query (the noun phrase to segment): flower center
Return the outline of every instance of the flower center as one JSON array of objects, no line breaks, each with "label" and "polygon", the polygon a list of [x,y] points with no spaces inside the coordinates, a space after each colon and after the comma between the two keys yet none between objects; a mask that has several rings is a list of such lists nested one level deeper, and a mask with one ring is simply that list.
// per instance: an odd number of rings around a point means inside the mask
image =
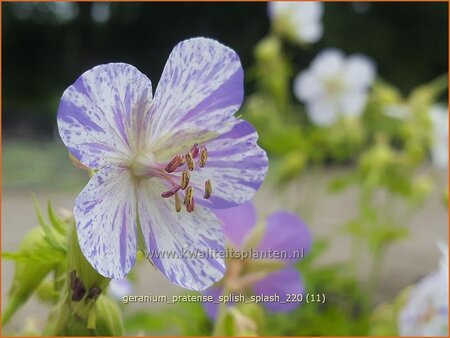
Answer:
[{"label": "flower center", "polygon": [[[206,147],[194,144],[187,154],[178,154],[170,161],[165,165],[157,162],[153,154],[149,152],[137,155],[129,167],[132,174],[135,178],[152,177],[156,177],[164,181],[169,189],[161,193],[161,198],[169,198],[173,197],[175,200],[175,208],[178,213],[182,208],[182,196],[184,206],[189,213],[193,212],[195,207],[194,194],[194,190],[192,185],[190,185],[191,177],[191,173],[197,169],[205,167],[207,161],[208,155]],[[212,192],[212,185],[211,180],[205,180],[205,185],[203,198],[210,199]]]},{"label": "flower center", "polygon": [[331,78],[330,78],[325,81],[325,86],[330,96],[331,95],[337,95],[345,89],[345,85],[343,80],[338,76],[336,76]]},{"label": "flower center", "polygon": [[246,266],[251,263],[251,259],[228,259],[227,262],[227,270],[224,279],[224,281],[226,288],[233,292],[242,292],[250,288],[257,282],[265,277],[267,273],[263,271],[259,271],[253,272],[246,271]]}]

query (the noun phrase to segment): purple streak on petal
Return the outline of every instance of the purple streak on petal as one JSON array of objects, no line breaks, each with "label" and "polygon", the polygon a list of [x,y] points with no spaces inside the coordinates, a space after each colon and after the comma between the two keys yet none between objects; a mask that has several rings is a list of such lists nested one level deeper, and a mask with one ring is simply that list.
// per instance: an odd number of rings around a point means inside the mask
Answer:
[{"label": "purple streak on petal", "polygon": [[[122,111],[122,109],[119,95],[115,94],[115,106],[111,108],[114,114],[114,121],[117,127],[117,131],[118,131],[122,139],[126,144],[129,147],[131,147],[130,139],[128,133],[127,129],[126,131],[125,121],[124,121],[127,115],[131,115],[126,111]],[[128,90],[128,85],[127,88]]]},{"label": "purple streak on petal", "polygon": [[135,263],[137,246],[136,217],[136,207],[135,195],[129,172],[116,166],[103,167],[94,175],[75,201],[74,216],[76,221],[79,245],[84,255],[91,265],[103,276],[114,279],[120,279],[127,275]]},{"label": "purple streak on petal", "polygon": [[[150,80],[133,66],[122,63],[112,63],[95,67],[82,74],[75,83],[66,89],[62,96],[57,115],[58,126],[60,135],[64,143],[74,156],[86,166],[96,169],[105,165],[121,163],[128,161],[134,156],[133,152],[140,142],[141,129],[146,127],[143,122],[149,110],[151,99],[151,85]],[[143,106],[141,102],[147,102]]]},{"label": "purple streak on petal", "polygon": [[[150,182],[142,181],[138,188],[138,200],[139,220],[146,246],[145,250],[147,256],[164,275],[174,283],[185,288],[195,290],[203,290],[222,278],[225,271],[223,258],[208,254],[213,250],[224,251],[224,237],[219,222],[213,213],[205,208],[198,206],[193,214],[183,211],[178,214],[175,210],[174,199],[166,199],[160,198],[161,191],[166,188],[164,183],[156,180]],[[188,250],[186,254],[183,249]]]},{"label": "purple streak on petal", "polygon": [[[181,124],[187,121],[194,119],[196,115],[205,114],[217,110],[223,110],[230,106],[240,106],[242,103],[244,94],[242,85],[243,81],[243,72],[242,68],[238,68],[234,74],[223,84],[211,94],[205,100],[201,102],[183,117],[178,123]],[[224,122],[230,117],[228,116],[224,116]],[[220,72],[220,69],[216,70]],[[239,62],[238,58],[236,61]]]},{"label": "purple streak on petal", "polygon": [[[256,132],[253,126],[248,122],[244,120],[236,120],[234,126],[230,130],[216,138],[215,140],[220,139],[238,139],[252,134]],[[220,157],[227,153],[222,149],[214,148],[216,149],[209,150],[208,153],[213,156]],[[229,152],[230,150],[233,155],[233,149],[228,149]]]},{"label": "purple streak on petal", "polygon": [[217,209],[213,211],[219,219],[223,222],[223,228],[225,236],[236,248],[241,248],[247,236],[255,226],[257,217],[255,208],[251,202],[247,202],[231,209]]},{"label": "purple streak on petal", "polygon": [[267,226],[264,237],[258,247],[258,250],[271,250],[286,251],[290,258],[285,260],[286,261],[292,263],[301,258],[298,254],[303,250],[304,255],[308,252],[311,246],[312,238],[310,231],[304,222],[296,215],[290,212],[284,211],[280,211],[274,213],[267,218]]},{"label": "purple streak on petal", "polygon": [[212,296],[213,298],[213,302],[204,302],[203,305],[204,308],[206,313],[211,320],[215,320],[217,316],[219,306],[218,301],[223,292],[223,287],[211,287],[201,292],[206,296]]},{"label": "purple streak on petal", "polygon": [[122,227],[120,235],[120,263],[122,267],[123,271],[124,270],[126,269],[127,261],[126,257],[127,257],[128,236],[126,227],[128,222],[127,217],[128,215],[132,214],[131,210],[129,210],[129,205],[127,211],[127,206],[125,206],[123,210],[122,219],[122,223],[121,225]]},{"label": "purple streak on petal", "polygon": [[62,110],[58,117],[63,121],[67,123],[72,124],[77,123],[85,127],[87,131],[93,130],[101,133],[105,133],[105,130],[98,125],[89,118],[84,111],[80,110],[78,106],[73,103],[69,101],[61,101],[59,109]]},{"label": "purple streak on petal", "polygon": [[264,296],[277,295],[280,297],[280,302],[267,302],[262,304],[269,310],[276,312],[285,312],[294,310],[300,303],[298,302],[287,302],[287,295],[291,294],[304,294],[304,285],[299,272],[292,267],[288,267],[273,273],[255,283],[253,290],[255,295],[266,295]]},{"label": "purple streak on petal", "polygon": [[229,124],[242,102],[243,96],[243,73],[239,58],[233,50],[211,39],[201,38],[194,38],[180,42],[174,48],[169,57],[157,88],[149,119],[151,123],[149,134],[150,140],[155,140],[165,135],[169,131],[177,129],[189,132],[193,129],[198,128],[202,131],[212,131],[217,133],[228,130]]}]

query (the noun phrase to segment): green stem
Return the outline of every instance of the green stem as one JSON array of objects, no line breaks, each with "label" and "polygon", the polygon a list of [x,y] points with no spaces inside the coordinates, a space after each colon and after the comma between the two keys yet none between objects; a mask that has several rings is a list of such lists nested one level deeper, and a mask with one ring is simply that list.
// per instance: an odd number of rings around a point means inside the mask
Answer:
[{"label": "green stem", "polygon": [[379,284],[383,261],[384,259],[383,249],[376,249],[378,250],[374,253],[371,270],[369,276],[368,289],[369,293],[369,297],[371,297],[371,299],[370,303],[374,304],[375,300],[376,293]]},{"label": "green stem", "polygon": [[361,239],[357,238],[356,236],[352,236],[351,246],[350,251],[351,256],[350,259],[350,273],[356,278],[358,278],[358,275],[361,252]]},{"label": "green stem", "polygon": [[9,321],[18,308],[22,305],[23,301],[17,297],[11,297],[9,301],[6,310],[3,311],[2,318],[2,326],[6,325]]},{"label": "green stem", "polygon": [[[228,312],[227,305],[223,302],[222,301],[219,305],[218,314],[217,318],[215,322],[212,334],[212,336],[224,336],[226,332],[225,326],[225,322],[227,315],[227,310]],[[229,290],[225,288],[224,289],[223,294],[228,294]]]},{"label": "green stem", "polygon": [[42,335],[49,336],[59,336],[64,334],[65,330],[66,323],[69,321],[71,313],[70,309],[68,305],[67,296],[67,288],[62,290],[62,294],[66,294],[55,307],[50,314],[49,319],[45,328]]}]

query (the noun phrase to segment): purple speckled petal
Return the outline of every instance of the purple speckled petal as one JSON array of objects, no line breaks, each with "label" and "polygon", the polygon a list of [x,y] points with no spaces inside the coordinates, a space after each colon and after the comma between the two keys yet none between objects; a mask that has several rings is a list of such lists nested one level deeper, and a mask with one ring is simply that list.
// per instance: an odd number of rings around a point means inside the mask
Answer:
[{"label": "purple speckled petal", "polygon": [[[194,212],[188,214],[183,206],[182,212],[176,212],[174,198],[161,198],[160,194],[168,188],[159,181],[154,179],[150,181],[141,181],[138,190],[138,208],[140,224],[146,246],[145,250],[147,256],[166,277],[176,284],[185,288],[193,290],[203,290],[222,278],[225,271],[225,264],[223,259],[224,249],[224,238],[220,223],[214,214],[206,208],[197,205]],[[215,254],[217,250],[220,254]]]},{"label": "purple speckled petal", "polygon": [[284,211],[280,211],[274,213],[267,218],[266,230],[263,238],[258,247],[259,250],[277,250],[280,252],[286,252],[288,256],[284,261],[293,262],[301,258],[301,253],[306,254],[309,250],[311,246],[312,238],[311,234],[306,224],[296,215],[290,212]]},{"label": "purple speckled petal", "polygon": [[[194,130],[197,137],[203,134],[213,133],[220,134],[227,131],[232,127],[229,123],[240,106],[243,99],[243,72],[238,55],[231,49],[214,40],[205,38],[194,38],[180,42],[175,46],[169,57],[164,69],[156,91],[150,114],[147,119],[151,120],[149,134],[150,141],[154,142],[163,137],[164,147],[171,149],[173,141],[179,142],[180,134],[186,133],[191,135]],[[179,135],[177,137],[166,137],[169,132]]]},{"label": "purple speckled petal", "polygon": [[137,244],[136,204],[132,181],[128,171],[119,167],[111,166],[103,168],[95,174],[77,198],[75,204],[74,213],[80,247],[85,257],[98,272],[107,278],[120,279],[124,278],[135,264]]},{"label": "purple speckled petal", "polygon": [[[262,304],[269,310],[276,312],[284,312],[293,310],[301,303],[297,302],[288,302],[288,298],[287,295],[291,295],[304,294],[304,285],[299,272],[292,267],[288,267],[271,274],[254,284],[253,290],[255,295],[262,295],[266,296],[277,295],[281,298],[279,302],[266,302]],[[296,298],[291,297],[291,300]]]},{"label": "purple speckled petal", "polygon": [[262,183],[266,175],[268,168],[268,161],[266,153],[257,144],[258,135],[253,127],[246,121],[235,119],[235,126],[228,132],[215,139],[205,143],[208,153],[208,159],[204,168],[198,168],[191,176],[191,183],[203,196],[204,186],[204,182],[209,178],[212,183],[212,194],[210,199],[199,198],[198,203],[213,208],[219,209],[232,207],[246,202],[251,199]]},{"label": "purple speckled petal", "polygon": [[247,202],[239,206],[227,209],[218,209],[214,210],[216,215],[223,223],[223,228],[226,239],[230,241],[236,248],[241,248],[247,236],[252,230],[256,223],[257,216],[255,208],[251,202]]},{"label": "purple speckled petal", "polygon": [[218,301],[223,292],[223,287],[215,287],[215,286],[207,289],[202,292],[206,296],[212,296],[213,298],[213,302],[204,302],[203,305],[203,309],[204,307],[206,313],[211,320],[213,320],[217,317],[218,311],[220,305]]},{"label": "purple speckled petal", "polygon": [[130,158],[133,151],[141,141],[144,136],[144,120],[149,111],[152,98],[152,88],[150,80],[133,66],[122,63],[110,63],[92,68],[79,77],[75,83],[66,89],[62,97],[58,111],[57,118],[59,133],[64,143],[71,153],[85,165],[91,168],[97,168],[110,163],[120,163]]}]

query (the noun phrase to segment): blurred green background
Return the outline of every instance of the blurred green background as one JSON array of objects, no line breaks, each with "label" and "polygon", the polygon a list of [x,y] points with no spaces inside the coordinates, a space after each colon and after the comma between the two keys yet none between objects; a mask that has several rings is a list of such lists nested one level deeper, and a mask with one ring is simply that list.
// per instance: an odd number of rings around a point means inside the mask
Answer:
[{"label": "blurred green background", "polygon": [[[240,56],[245,70],[253,63],[253,47],[270,29],[266,3],[180,3],[174,4],[146,3],[3,3],[3,124],[5,136],[22,136],[26,135],[51,136],[55,123],[55,116],[58,103],[63,91],[83,72],[98,64],[121,61],[133,64],[151,79],[155,88],[168,55],[175,44],[184,39],[197,36],[207,36],[218,40],[236,50]],[[324,14],[324,35],[320,42],[305,51],[292,48],[291,55],[299,69],[304,69],[318,52],[325,47],[337,47],[349,53],[360,52],[368,55],[377,61],[379,74],[389,74],[388,82],[395,83],[404,91],[408,91],[416,84],[428,81],[445,72],[447,68],[447,3],[327,3]],[[247,93],[252,92],[252,80],[247,76]]]},{"label": "blurred green background", "polygon": [[[68,161],[59,161],[66,156],[64,147],[51,141],[59,139],[56,128],[56,112],[62,92],[85,71],[98,64],[121,61],[133,64],[151,79],[155,88],[167,58],[174,45],[184,39],[197,36],[205,36],[217,39],[237,51],[247,71],[254,61],[253,50],[256,43],[267,34],[270,29],[266,3],[20,3],[2,3],[3,53],[3,98],[2,114],[4,147],[3,189],[51,188],[60,189],[80,186],[84,180]],[[349,53],[361,52],[375,59],[380,74],[388,74],[387,82],[396,83],[405,93],[417,84],[429,81],[447,70],[447,3],[327,3],[324,14],[324,36],[317,44],[303,50],[287,45],[289,55],[298,70],[304,69],[318,52],[325,47],[337,47]],[[251,72],[246,71],[246,94],[253,93],[254,87]],[[60,173],[74,172],[63,178]],[[34,163],[33,170],[29,170],[30,163]]]}]

